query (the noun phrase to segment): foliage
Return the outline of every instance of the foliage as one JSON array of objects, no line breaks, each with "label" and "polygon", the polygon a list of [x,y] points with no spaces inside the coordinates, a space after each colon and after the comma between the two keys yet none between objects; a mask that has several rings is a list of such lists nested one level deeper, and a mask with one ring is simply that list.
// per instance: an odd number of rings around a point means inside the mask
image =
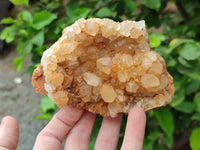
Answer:
[{"label": "foliage", "polygon": [[[107,17],[117,21],[121,21],[126,19],[137,20],[145,20],[150,33],[149,35],[151,48],[159,53],[166,61],[168,70],[173,77],[176,90],[173,100],[167,107],[147,112],[147,124],[144,142],[144,150],[173,148],[180,137],[184,136],[184,132],[191,131],[190,137],[186,137],[190,143],[190,147],[194,150],[200,149],[199,141],[200,125],[200,68],[200,15],[200,1],[194,0],[173,0],[169,1],[159,0],[142,0],[139,2],[129,0],[71,0],[65,5],[65,0],[42,0],[28,6],[28,0],[9,0],[16,5],[25,5],[23,10],[19,12],[15,18],[8,17],[1,20],[1,24],[9,25],[1,32],[0,37],[8,43],[15,43],[17,52],[20,56],[13,61],[16,71],[20,71],[23,66],[23,59],[27,57],[31,57],[34,65],[29,67],[25,72],[31,72],[40,62],[41,57],[44,51],[54,42],[59,38],[64,27],[69,25],[79,18],[103,17]],[[35,119],[49,119],[52,117],[51,112],[55,110],[55,105],[45,95],[41,102],[41,114]],[[100,116],[98,116],[92,134],[89,149],[93,149],[94,144],[102,119]],[[126,125],[126,115],[123,119],[118,147],[122,144],[124,130]],[[159,33],[152,32],[152,28],[159,29]],[[31,6],[32,10],[28,10]]]},{"label": "foliage", "polygon": [[55,105],[47,95],[44,95],[41,100],[40,115],[37,115],[39,116],[33,118],[33,119],[37,119],[48,120],[52,118],[52,112],[54,112],[56,108],[56,103]]},{"label": "foliage", "polygon": [[200,141],[199,143],[200,133],[199,135],[200,131],[200,127],[194,129],[193,130],[190,137],[190,145],[193,150],[199,150],[200,148]]},{"label": "foliage", "polygon": [[10,2],[11,2],[15,5],[28,5],[29,1],[30,0],[10,0]]}]

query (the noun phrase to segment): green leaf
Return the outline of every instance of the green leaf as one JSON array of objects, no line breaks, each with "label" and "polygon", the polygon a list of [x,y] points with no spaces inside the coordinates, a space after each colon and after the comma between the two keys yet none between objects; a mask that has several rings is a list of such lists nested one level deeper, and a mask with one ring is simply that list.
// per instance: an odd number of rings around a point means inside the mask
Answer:
[{"label": "green leaf", "polygon": [[21,30],[20,28],[19,32],[21,35],[21,36],[29,38],[28,37],[30,33],[26,30],[22,29]]},{"label": "green leaf", "polygon": [[180,55],[184,58],[188,60],[194,60],[198,58],[199,56],[200,58],[200,47],[196,44],[198,43],[187,43],[183,45],[183,48],[182,46],[179,52]]},{"label": "green leaf", "polygon": [[37,53],[37,55],[42,56],[43,52],[48,48],[45,46],[38,46],[37,48],[36,46],[35,53]]},{"label": "green leaf", "polygon": [[101,126],[102,121],[102,117],[99,115],[97,115],[94,125],[91,135],[90,142],[88,148],[88,150],[94,150],[94,147],[98,133]]},{"label": "green leaf", "polygon": [[125,4],[127,8],[128,6],[128,9],[132,12],[134,12],[137,8],[137,3],[131,0],[125,0]]},{"label": "green leaf", "polygon": [[150,47],[153,48],[155,48],[161,45],[161,40],[158,39],[154,37],[149,36],[150,43]]},{"label": "green leaf", "polygon": [[164,57],[164,56],[168,56],[168,55],[170,52],[169,48],[166,46],[159,46],[158,48],[154,48],[155,51],[159,53],[157,54],[159,54]]},{"label": "green leaf", "polygon": [[29,41],[20,41],[17,46],[16,49],[16,51],[20,54],[26,55],[30,54],[30,53],[32,50],[33,46],[32,42],[28,40]]},{"label": "green leaf", "polygon": [[[53,11],[58,12],[59,12],[60,9],[63,9],[63,7],[62,7],[63,5],[65,10],[65,6],[66,0],[65,2],[60,0],[44,0],[43,1],[46,1],[44,2],[45,4],[45,8],[41,8],[47,10],[51,12],[55,12]],[[40,0],[41,2],[43,0]]]},{"label": "green leaf", "polygon": [[9,1],[15,5],[28,5],[29,4],[29,0],[11,0]]},{"label": "green leaf", "polygon": [[144,138],[143,145],[143,150],[152,150],[154,145],[154,141],[150,140],[146,138]]},{"label": "green leaf", "polygon": [[148,35],[151,37],[153,37],[161,41],[165,41],[166,39],[164,35],[160,33],[152,33]]},{"label": "green leaf", "polygon": [[3,18],[0,23],[1,24],[10,24],[14,23],[15,20],[13,18],[9,17],[5,18]]},{"label": "green leaf", "polygon": [[174,121],[173,114],[166,108],[162,108],[155,110],[155,115],[161,128],[168,136],[172,136],[174,131]]},{"label": "green leaf", "polygon": [[20,71],[23,65],[23,62],[24,56],[19,56],[21,57],[18,57],[13,60],[14,68],[16,72]]},{"label": "green leaf", "polygon": [[191,120],[196,120],[200,121],[200,113],[195,113],[191,118]]},{"label": "green leaf", "polygon": [[14,33],[16,32],[12,31],[16,29],[15,28],[14,26],[10,26],[5,28],[4,28],[0,35],[0,39],[5,40],[7,44],[8,43],[12,43],[10,42],[14,41],[15,36]]},{"label": "green leaf", "polygon": [[200,111],[200,92],[198,92],[195,96],[193,101],[196,107],[196,109],[199,113]]},{"label": "green leaf", "polygon": [[179,111],[186,113],[192,113],[194,111],[195,107],[196,106],[192,103],[187,101],[185,101],[176,106],[174,108]]},{"label": "green leaf", "polygon": [[104,17],[112,17],[114,12],[110,9],[108,8],[101,8],[100,11],[99,9],[95,15],[97,17],[101,17],[99,18]]},{"label": "green leaf", "polygon": [[44,31],[43,30],[39,32],[34,36],[33,37],[31,40],[32,43],[38,46],[42,46],[44,42]]},{"label": "green leaf", "polygon": [[170,106],[175,107],[177,106],[183,102],[185,98],[185,95],[181,92],[175,92],[175,93],[174,97],[170,103]]},{"label": "green leaf", "polygon": [[96,140],[91,140],[93,141],[90,141],[88,148],[88,150],[94,150],[94,148]]},{"label": "green leaf", "polygon": [[69,1],[71,2],[67,5],[66,10],[66,15],[70,18],[74,17],[74,14],[75,10],[79,8],[79,6],[77,2],[75,1]]},{"label": "green leaf", "polygon": [[178,56],[178,60],[180,64],[181,64],[185,67],[189,67],[187,68],[194,66],[190,64],[189,63],[189,62],[182,57],[180,56]]},{"label": "green leaf", "polygon": [[27,74],[31,76],[32,76],[32,74],[35,68],[32,64],[31,66],[30,66],[26,68],[25,69],[22,73],[22,75]]},{"label": "green leaf", "polygon": [[81,7],[83,8],[78,8],[74,10],[72,10],[74,11],[69,13],[70,16],[72,16],[68,18],[70,18],[69,21],[71,23],[73,23],[77,20],[81,18],[87,18],[88,14],[89,14],[90,10],[89,8]]},{"label": "green leaf", "polygon": [[51,113],[43,113],[37,116],[38,117],[34,117],[31,119],[38,120],[51,120],[53,116],[52,115]]},{"label": "green leaf", "polygon": [[75,19],[77,20],[81,18],[86,18],[88,15],[90,11],[90,9],[85,7],[81,8],[79,8],[75,10],[74,15]]},{"label": "green leaf", "polygon": [[157,12],[160,8],[161,4],[161,0],[141,0],[141,3],[147,7],[151,9],[157,10]]},{"label": "green leaf", "polygon": [[159,142],[155,144],[153,148],[153,150],[165,150],[164,146],[163,145],[162,146]]},{"label": "green leaf", "polygon": [[190,136],[189,140],[190,144],[190,146],[192,149],[193,150],[199,150],[200,148],[200,141],[199,143],[200,135],[200,127],[193,129]]},{"label": "green leaf", "polygon": [[160,131],[157,130],[152,132],[146,137],[150,140],[153,140],[154,141],[158,139],[160,135]]},{"label": "green leaf", "polygon": [[172,67],[176,66],[177,63],[175,59],[169,56],[168,56],[166,60],[167,66],[168,67]]},{"label": "green leaf", "polygon": [[17,18],[27,22],[27,23],[32,24],[33,19],[31,13],[25,10],[23,11],[18,14]]},{"label": "green leaf", "polygon": [[188,95],[196,91],[196,89],[197,91],[200,85],[200,81],[198,80],[194,80],[191,82],[190,83],[186,88],[186,95]]},{"label": "green leaf", "polygon": [[54,14],[50,12],[46,11],[42,11],[37,13],[36,13],[33,18],[33,22],[32,24],[33,28],[35,28],[37,30],[41,29],[46,26],[50,24],[51,22],[57,18],[57,15]]},{"label": "green leaf", "polygon": [[174,39],[169,43],[170,51],[174,50],[176,48],[181,45],[185,43],[193,43],[196,41],[189,39],[182,39],[176,38]]},{"label": "green leaf", "polygon": [[81,18],[87,18],[87,17],[90,12],[90,8],[86,7],[80,7],[77,1],[70,1],[70,2],[67,6],[66,11],[66,15],[67,15],[69,19],[69,23],[72,23],[77,20]]},{"label": "green leaf", "polygon": [[169,137],[170,136],[164,136],[163,139],[164,144],[169,148],[172,148],[174,140],[173,141],[173,136]]},{"label": "green leaf", "polygon": [[179,94],[184,95],[182,92],[178,92],[180,91],[178,90],[182,88],[182,81],[180,80],[174,80],[174,84],[176,91],[175,90],[175,95]]},{"label": "green leaf", "polygon": [[37,63],[33,66],[36,68],[41,64],[39,63]]},{"label": "green leaf", "polygon": [[200,69],[196,69],[196,67],[188,68],[183,67],[182,65],[178,65],[177,67],[176,65],[176,70],[182,74],[185,75],[189,76],[190,78],[196,80],[200,80],[200,74],[199,76],[200,72]]},{"label": "green leaf", "polygon": [[151,33],[150,35],[149,33],[150,44],[151,48],[155,48],[160,46],[163,40],[164,41],[165,40],[165,36],[159,33]]},{"label": "green leaf", "polygon": [[41,112],[45,113],[49,111],[50,110],[55,110],[56,108],[56,104],[53,103],[50,98],[46,95],[45,94],[42,98],[41,103]]},{"label": "green leaf", "polygon": [[125,131],[127,123],[127,115],[123,115],[121,123],[120,132],[119,138],[118,141],[117,150],[121,150],[120,149],[122,145]]}]

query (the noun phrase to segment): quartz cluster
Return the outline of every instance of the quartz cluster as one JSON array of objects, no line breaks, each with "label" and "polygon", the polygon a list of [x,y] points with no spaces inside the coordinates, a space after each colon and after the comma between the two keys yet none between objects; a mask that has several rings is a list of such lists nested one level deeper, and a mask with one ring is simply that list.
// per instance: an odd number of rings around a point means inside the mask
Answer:
[{"label": "quartz cluster", "polygon": [[68,105],[75,107],[82,108],[94,113],[98,113],[103,116],[110,116],[114,117],[121,113],[128,113],[131,108],[135,106],[139,106],[146,110],[148,110],[163,106],[170,102],[174,94],[173,78],[167,72],[165,63],[162,57],[155,52],[150,50],[148,35],[146,31],[144,21],[134,22],[136,21],[131,21],[115,22],[109,19],[103,19],[94,18],[90,19],[80,19],[70,26],[65,28],[60,39],[44,52],[40,65],[34,71],[32,79],[32,83],[37,93],[47,94],[57,106],[62,108]]}]

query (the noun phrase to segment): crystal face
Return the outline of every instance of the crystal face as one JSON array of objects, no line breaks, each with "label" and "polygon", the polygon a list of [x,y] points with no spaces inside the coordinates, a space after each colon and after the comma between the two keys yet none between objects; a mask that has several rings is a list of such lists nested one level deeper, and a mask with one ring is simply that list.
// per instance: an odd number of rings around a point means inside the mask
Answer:
[{"label": "crystal face", "polygon": [[103,116],[110,116],[114,117],[121,113],[128,113],[131,108],[135,106],[139,106],[146,110],[148,110],[163,106],[170,102],[174,94],[173,78],[167,72],[165,63],[162,57],[155,52],[150,50],[148,35],[146,31],[144,21],[134,22],[136,21],[131,21],[115,22],[109,19],[103,19],[93,18],[91,19],[80,19],[70,26],[65,28],[60,39],[44,52],[40,65],[34,71],[32,79],[32,83],[37,93],[48,94],[52,101],[62,108],[68,105],[80,108],[82,108],[94,113],[98,113]]}]

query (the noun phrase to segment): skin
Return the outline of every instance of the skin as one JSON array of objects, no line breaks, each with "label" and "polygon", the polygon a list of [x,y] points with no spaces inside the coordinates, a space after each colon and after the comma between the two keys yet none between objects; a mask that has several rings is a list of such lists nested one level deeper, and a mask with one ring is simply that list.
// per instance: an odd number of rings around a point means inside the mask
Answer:
[{"label": "skin", "polygon": [[[37,136],[33,150],[49,150],[51,149],[56,150],[60,150],[62,141],[66,138],[64,150],[73,150],[77,149],[82,150],[87,150],[89,145],[90,137],[96,116],[89,112],[67,106],[65,109],[61,109],[60,111],[56,113],[52,119]],[[128,117],[124,140],[122,145],[121,150],[142,150],[144,135],[145,131],[146,117],[145,112],[140,107],[135,107],[130,110]],[[117,146],[122,116],[114,118],[108,117],[104,117],[96,142],[94,150],[115,150]],[[7,116],[2,119],[0,127],[0,150],[16,150],[19,139],[19,127],[17,121],[13,117]]]}]

